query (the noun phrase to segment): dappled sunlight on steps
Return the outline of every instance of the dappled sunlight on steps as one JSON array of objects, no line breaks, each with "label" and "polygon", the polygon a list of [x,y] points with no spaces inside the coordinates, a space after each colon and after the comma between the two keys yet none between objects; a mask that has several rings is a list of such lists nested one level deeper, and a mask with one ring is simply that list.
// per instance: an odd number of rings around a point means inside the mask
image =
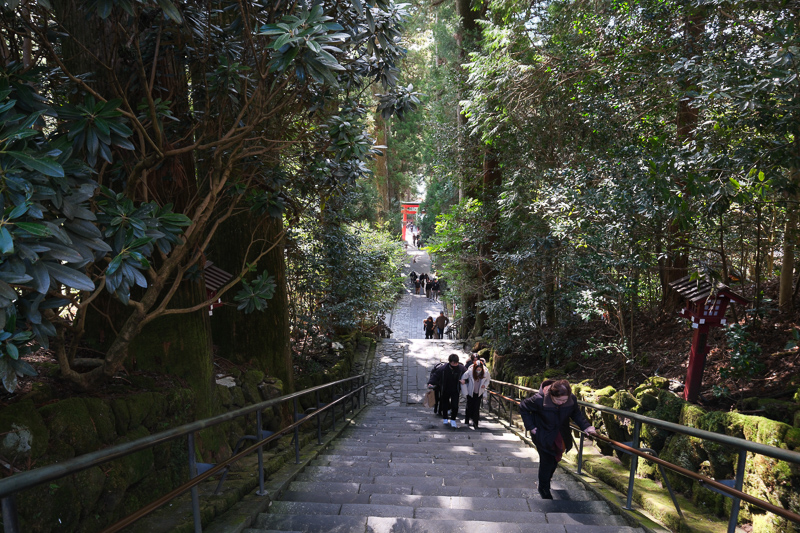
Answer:
[{"label": "dappled sunlight on steps", "polygon": [[281,496],[247,533],[263,533],[268,531],[403,533],[407,532],[560,533],[640,533],[641,529],[629,527],[623,517],[613,514],[606,503],[598,500],[578,483],[559,470],[553,480],[554,500],[542,500],[536,491],[537,453],[491,419],[482,421],[478,430],[461,425],[458,429],[443,426],[430,410],[419,407],[390,407],[374,406],[366,409],[349,429],[295,479]]}]

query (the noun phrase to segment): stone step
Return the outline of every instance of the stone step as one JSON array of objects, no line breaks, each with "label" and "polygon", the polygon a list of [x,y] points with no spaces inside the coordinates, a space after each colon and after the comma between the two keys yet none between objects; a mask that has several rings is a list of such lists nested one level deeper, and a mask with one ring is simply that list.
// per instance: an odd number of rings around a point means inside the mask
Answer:
[{"label": "stone step", "polygon": [[309,502],[282,501],[273,503],[267,515],[261,515],[256,525],[266,527],[268,515],[327,515],[412,518],[431,520],[456,520],[472,522],[477,521],[506,522],[540,524],[546,523],[557,524],[608,526],[627,526],[622,516],[569,513],[549,513],[524,511],[457,509],[416,508],[394,505],[378,505],[352,502],[340,504]]},{"label": "stone step", "polygon": [[367,531],[371,533],[417,533],[421,532],[438,533],[461,533],[473,531],[484,533],[642,533],[641,529],[618,525],[543,523],[535,523],[447,520],[423,519],[396,517],[308,515],[267,514],[258,516],[256,528],[245,529],[243,533],[265,533],[265,531],[302,531],[306,533],[341,533],[359,531]]},{"label": "stone step", "polygon": [[565,472],[558,470],[552,481],[553,500],[542,500],[537,491],[538,455],[535,450],[524,445],[501,425],[487,419],[477,431],[463,426],[457,429],[446,427],[429,409],[394,407],[370,407],[328,448],[305,468],[271,506],[268,513],[260,515],[251,533],[263,533],[269,530],[315,532],[364,531],[371,533],[451,532],[512,533],[516,532],[549,533],[641,533],[640,529],[628,527],[623,517],[612,514],[611,508]]}]

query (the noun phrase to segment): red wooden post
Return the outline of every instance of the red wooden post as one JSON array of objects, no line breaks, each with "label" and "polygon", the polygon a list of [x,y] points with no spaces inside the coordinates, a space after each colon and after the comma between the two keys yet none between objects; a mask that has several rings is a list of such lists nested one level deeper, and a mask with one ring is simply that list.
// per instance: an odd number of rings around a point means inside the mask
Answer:
[{"label": "red wooden post", "polygon": [[696,329],[693,336],[684,392],[684,397],[687,401],[696,402],[700,391],[706,358],[708,349],[706,344],[710,325],[706,324],[701,324]]},{"label": "red wooden post", "polygon": [[749,301],[735,293],[727,286],[718,282],[712,283],[706,279],[692,279],[692,276],[687,276],[668,284],[686,299],[686,305],[679,315],[690,320],[695,331],[693,337],[684,391],[684,398],[688,401],[695,402],[699,395],[708,348],[706,346],[709,328],[726,325],[725,313],[731,300],[744,305]]}]

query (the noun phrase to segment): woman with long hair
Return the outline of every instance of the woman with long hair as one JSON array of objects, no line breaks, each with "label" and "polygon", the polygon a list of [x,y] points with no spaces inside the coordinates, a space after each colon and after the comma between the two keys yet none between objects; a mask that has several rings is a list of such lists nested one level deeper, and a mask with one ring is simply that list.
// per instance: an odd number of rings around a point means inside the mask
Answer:
[{"label": "woman with long hair", "polygon": [[490,381],[490,377],[488,371],[482,361],[479,360],[468,367],[461,380],[462,393],[466,398],[466,410],[464,423],[468,426],[471,419],[473,422],[473,427],[477,429],[479,421],[479,415],[481,402]]},{"label": "woman with long hair", "polygon": [[596,431],[580,408],[567,380],[545,380],[538,391],[521,402],[519,409],[525,427],[530,433],[539,455],[538,491],[543,499],[553,499],[551,491],[551,480],[563,453],[568,452],[574,445],[569,423],[571,418],[585,432],[590,435],[595,435]]}]

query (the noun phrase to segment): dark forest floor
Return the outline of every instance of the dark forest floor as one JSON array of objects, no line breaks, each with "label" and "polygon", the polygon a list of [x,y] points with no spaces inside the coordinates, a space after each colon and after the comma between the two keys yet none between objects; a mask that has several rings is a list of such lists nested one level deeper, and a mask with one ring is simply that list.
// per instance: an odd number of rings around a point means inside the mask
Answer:
[{"label": "dark forest floor", "polygon": [[[726,338],[724,327],[712,329],[706,342],[709,348],[699,404],[707,408],[728,410],[744,399],[752,397],[783,399],[790,399],[800,385],[800,351],[794,342],[800,333],[800,310],[797,305],[792,316],[781,315],[777,310],[777,284],[765,285],[765,301],[758,319],[753,312],[737,306],[736,312],[740,324],[745,325],[749,341],[756,343],[762,351],[753,360],[764,367],[754,375],[733,378],[724,374],[731,366],[731,347]],[[577,325],[561,335],[574,340],[579,339],[570,359],[578,364],[578,370],[570,374],[570,379],[577,382],[589,379],[598,386],[610,385],[618,389],[632,389],[650,376],[661,376],[682,384],[685,380],[693,332],[686,319],[676,318],[658,318],[641,317],[634,325],[634,350],[631,359],[617,355],[581,355],[589,347],[587,339],[608,343],[618,340],[617,333],[600,319]],[[544,370],[540,362],[531,368],[531,374]],[[732,323],[732,313],[729,309],[727,316]],[[727,389],[727,394],[721,394],[722,389]]]}]

